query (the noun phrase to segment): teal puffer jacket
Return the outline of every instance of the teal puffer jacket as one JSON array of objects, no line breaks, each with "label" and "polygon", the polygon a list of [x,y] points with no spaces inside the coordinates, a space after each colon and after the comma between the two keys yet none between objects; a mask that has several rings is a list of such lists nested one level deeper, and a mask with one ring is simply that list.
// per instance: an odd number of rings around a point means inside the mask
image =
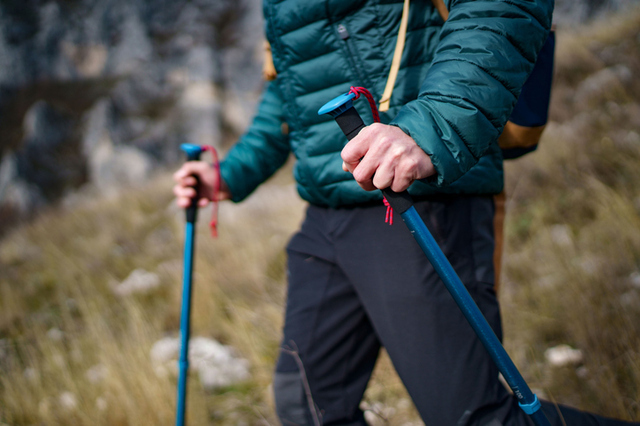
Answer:
[{"label": "teal puffer jacket", "polygon": [[[437,172],[435,176],[412,184],[408,191],[417,197],[440,193],[491,194],[501,192],[503,184],[502,159],[497,139],[515,104],[521,88],[531,70],[550,28],[554,0],[448,0],[449,18],[445,24],[429,0],[412,0],[405,48],[389,111],[381,115],[382,122],[397,126],[412,137],[431,158]],[[367,192],[361,189],[349,173],[343,171],[340,153],[347,141],[336,124],[329,116],[318,116],[317,111],[324,103],[356,86],[365,86],[380,100],[389,73],[402,12],[402,0],[264,0],[265,25],[278,78],[267,86],[252,125],[221,164],[221,173],[236,201],[242,200],[283,165],[291,151],[297,159],[294,172],[299,194],[312,204],[337,207],[373,201],[382,197],[379,191]],[[359,99],[355,104],[365,122],[372,123],[368,102]],[[287,123],[289,131],[283,132],[283,123]]]}]

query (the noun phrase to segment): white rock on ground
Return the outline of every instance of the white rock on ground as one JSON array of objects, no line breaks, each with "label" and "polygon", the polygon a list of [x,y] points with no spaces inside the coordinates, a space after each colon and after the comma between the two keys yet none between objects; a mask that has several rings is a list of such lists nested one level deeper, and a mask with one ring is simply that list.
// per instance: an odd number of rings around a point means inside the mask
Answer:
[{"label": "white rock on ground", "polygon": [[564,247],[570,247],[573,243],[573,239],[571,235],[571,229],[566,225],[561,224],[557,224],[550,227],[550,235],[553,242],[559,246]]},{"label": "white rock on ground", "polygon": [[[197,372],[201,383],[205,389],[210,390],[231,385],[249,378],[249,361],[235,356],[233,348],[221,344],[215,340],[203,337],[192,337],[189,343],[189,357],[190,369]],[[156,367],[156,371],[161,374],[166,374],[167,371],[177,372],[176,364],[179,354],[180,344],[179,339],[166,337],[156,342],[151,349],[150,356]]]},{"label": "white rock on ground", "polygon": [[78,404],[76,395],[68,391],[66,391],[59,395],[58,401],[61,407],[67,410],[71,411],[76,409]]},{"label": "white rock on ground", "polygon": [[156,364],[163,364],[171,361],[177,359],[178,354],[180,345],[179,339],[176,338],[166,337],[161,339],[154,343],[150,351],[150,356],[152,361]]},{"label": "white rock on ground", "polygon": [[50,340],[55,341],[61,341],[64,336],[64,333],[59,329],[54,327],[47,331],[47,336]]},{"label": "white rock on ground", "polygon": [[363,401],[360,405],[360,409],[364,411],[364,415],[365,419],[369,425],[374,426],[383,426],[388,424],[390,419],[395,415],[397,411],[395,407],[388,406],[380,402],[375,402],[372,404]]},{"label": "white rock on ground", "polygon": [[103,397],[98,397],[95,402],[95,404],[96,408],[100,411],[104,411],[108,408],[108,404],[106,399]]},{"label": "white rock on ground", "polygon": [[28,380],[29,382],[34,383],[39,379],[39,375],[38,371],[34,368],[30,367],[27,367],[23,372],[23,374],[24,378]]},{"label": "white rock on ground", "polygon": [[91,383],[96,384],[100,383],[105,380],[108,374],[108,370],[106,366],[102,364],[98,364],[91,367],[85,372],[85,376],[87,380]]},{"label": "white rock on ground", "polygon": [[138,293],[145,293],[160,286],[160,279],[158,275],[140,268],[133,271],[124,281],[119,284],[114,285],[112,289],[115,294],[119,296],[126,296]]},{"label": "white rock on ground", "polygon": [[557,346],[549,348],[545,352],[545,358],[549,364],[556,367],[560,367],[570,365],[575,365],[581,363],[583,359],[583,354],[581,350],[573,348],[566,344],[562,344]]}]

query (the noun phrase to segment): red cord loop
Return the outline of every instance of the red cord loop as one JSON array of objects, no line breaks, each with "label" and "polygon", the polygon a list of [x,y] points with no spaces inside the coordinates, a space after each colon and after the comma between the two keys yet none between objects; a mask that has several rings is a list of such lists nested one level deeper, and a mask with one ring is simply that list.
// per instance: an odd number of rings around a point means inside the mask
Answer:
[{"label": "red cord loop", "polygon": [[213,159],[212,166],[216,173],[216,181],[211,198],[212,204],[212,214],[209,226],[210,226],[211,232],[212,237],[217,237],[218,211],[218,200],[220,189],[221,184],[221,180],[219,162],[218,155],[216,150],[213,146],[207,145],[200,146],[203,151],[210,151]]},{"label": "red cord loop", "polygon": [[[368,101],[372,112],[373,118],[375,122],[381,122],[379,115],[378,109],[374,99],[370,92],[366,88],[362,87],[357,87],[351,86],[349,93],[355,94],[355,99],[359,99],[360,94],[364,94]],[[383,199],[384,204],[387,208],[385,219],[385,223],[389,223],[389,225],[393,225],[393,209],[385,197]]]},{"label": "red cord loop", "polygon": [[393,209],[390,204],[386,198],[387,197],[383,197],[383,202],[384,204],[387,208],[385,219],[385,223],[388,223],[390,226],[393,225]]},{"label": "red cord loop", "polygon": [[370,92],[366,88],[362,87],[357,87],[351,86],[349,93],[353,93],[355,95],[355,99],[358,99],[360,96],[360,94],[364,94],[368,101],[372,112],[373,118],[375,122],[380,122],[379,112],[374,99]]}]

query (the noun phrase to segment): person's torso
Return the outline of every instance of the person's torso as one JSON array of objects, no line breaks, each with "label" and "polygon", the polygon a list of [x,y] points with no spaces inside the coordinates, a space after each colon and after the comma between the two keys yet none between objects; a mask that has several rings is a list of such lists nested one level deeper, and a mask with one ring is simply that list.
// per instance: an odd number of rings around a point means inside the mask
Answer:
[{"label": "person's torso", "polygon": [[[324,103],[354,86],[364,86],[379,100],[386,83],[396,43],[403,7],[403,1],[325,0],[308,1],[290,0],[264,0],[264,11],[267,36],[271,46],[274,64],[278,75],[276,82],[284,102],[285,115],[290,131],[291,148],[296,158],[295,176],[301,196],[313,204],[335,207],[372,201],[381,198],[379,191],[367,192],[361,189],[349,173],[343,171],[340,153],[347,141],[336,124],[327,116],[319,116],[317,111]],[[389,123],[404,104],[416,98],[431,63],[443,21],[429,0],[419,0],[411,3],[405,46],[389,112],[380,114],[383,123]],[[466,193],[471,194],[499,192],[502,186],[502,170],[501,157],[496,145],[463,177],[447,188],[439,188],[423,182],[415,182],[409,190],[413,195],[424,196],[436,193]],[[356,101],[356,107],[367,124],[373,121],[367,101]]]}]

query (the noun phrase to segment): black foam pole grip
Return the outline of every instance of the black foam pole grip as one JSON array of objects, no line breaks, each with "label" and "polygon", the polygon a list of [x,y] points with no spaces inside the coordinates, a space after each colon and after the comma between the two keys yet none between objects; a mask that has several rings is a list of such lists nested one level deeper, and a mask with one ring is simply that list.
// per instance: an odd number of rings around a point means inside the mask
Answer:
[{"label": "black foam pole grip", "polygon": [[[186,221],[190,223],[194,223],[197,221],[198,205],[199,195],[200,194],[196,193],[195,197],[191,199],[190,205],[185,209]],[[200,158],[200,153],[195,153],[187,152],[187,161],[198,161]],[[199,179],[196,175],[192,176],[196,179],[196,183],[194,187],[197,193],[199,187]]]},{"label": "black foam pole grip", "polygon": [[[195,223],[197,220],[198,204],[199,197],[197,193],[196,196],[191,199],[191,204],[185,209],[186,215],[186,221],[190,223]],[[196,183],[194,186],[197,192],[199,185],[199,179],[195,175]]]},{"label": "black foam pole grip", "polygon": [[395,192],[389,188],[382,189],[383,194],[393,209],[393,210],[402,215],[406,211],[413,206],[413,200],[408,191]]},{"label": "black foam pole grip", "polygon": [[[334,118],[345,135],[348,140],[352,140],[365,126],[363,121],[354,107],[351,107],[341,114],[335,117]],[[403,213],[413,206],[413,200],[406,190],[399,193],[393,191],[389,188],[382,189],[383,194],[393,209],[400,214]]]},{"label": "black foam pole grip", "polygon": [[357,111],[353,106],[345,111],[341,114],[335,117],[337,123],[347,138],[348,140],[352,140],[364,127],[366,127],[362,119]]}]

